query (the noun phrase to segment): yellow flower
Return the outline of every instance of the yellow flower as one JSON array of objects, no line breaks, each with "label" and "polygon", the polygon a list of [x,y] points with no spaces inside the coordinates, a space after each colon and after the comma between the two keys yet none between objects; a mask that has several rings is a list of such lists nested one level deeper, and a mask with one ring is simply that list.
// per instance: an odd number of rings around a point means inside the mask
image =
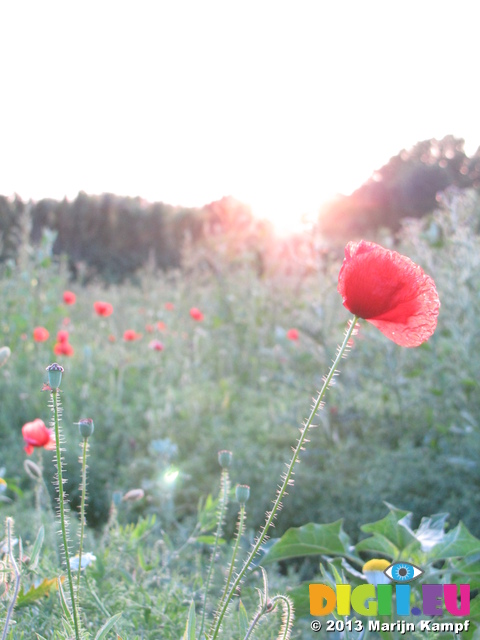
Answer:
[{"label": "yellow flower", "polygon": [[384,559],[372,559],[363,564],[362,570],[365,574],[365,572],[379,571],[383,572],[386,568],[390,566],[391,562]]}]

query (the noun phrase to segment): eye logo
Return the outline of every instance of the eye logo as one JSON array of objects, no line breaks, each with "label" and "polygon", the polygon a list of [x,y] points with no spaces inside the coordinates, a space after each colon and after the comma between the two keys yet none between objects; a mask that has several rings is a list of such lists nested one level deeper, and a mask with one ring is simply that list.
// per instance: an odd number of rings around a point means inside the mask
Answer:
[{"label": "eye logo", "polygon": [[423,570],[409,563],[403,562],[392,563],[384,572],[387,577],[399,583],[407,583],[412,581],[424,573]]}]

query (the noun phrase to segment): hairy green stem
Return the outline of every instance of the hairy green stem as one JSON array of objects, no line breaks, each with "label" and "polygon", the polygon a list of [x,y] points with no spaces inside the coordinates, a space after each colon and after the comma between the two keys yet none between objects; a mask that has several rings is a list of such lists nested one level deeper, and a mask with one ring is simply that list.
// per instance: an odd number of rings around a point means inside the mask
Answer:
[{"label": "hairy green stem", "polygon": [[240,508],[238,526],[232,557],[230,563],[229,570],[224,589],[220,601],[218,608],[221,608],[225,599],[227,595],[233,572],[235,564],[235,560],[237,555],[239,546],[240,538],[243,532],[246,512],[245,504],[241,504]]},{"label": "hairy green stem", "polygon": [[2,640],[6,640],[11,617],[12,617],[19,591],[20,585],[20,572],[16,563],[13,551],[12,530],[13,519],[11,517],[7,517],[6,521],[7,535],[7,550],[9,559],[12,565],[15,578],[15,584],[13,596],[7,612],[4,629],[2,635]]},{"label": "hairy green stem", "polygon": [[228,501],[229,477],[227,469],[222,469],[221,476],[221,493],[219,515],[215,537],[214,545],[207,578],[205,588],[202,617],[199,635],[199,638],[202,638],[205,621],[207,602],[208,592],[213,572],[219,541],[221,535],[223,522]]},{"label": "hairy green stem", "polygon": [[61,527],[64,550],[70,594],[73,618],[74,622],[76,640],[80,640],[79,628],[75,598],[73,579],[71,570],[66,525],[63,483],[62,462],[60,442],[59,414],[58,401],[58,389],[54,389],[52,392],[54,419],[56,450],[56,455],[58,482],[58,492]]},{"label": "hairy green stem", "polygon": [[77,577],[77,594],[79,593],[81,572],[82,568],[81,564],[83,548],[85,521],[85,509],[86,487],[86,463],[88,447],[88,443],[87,438],[83,438],[82,473],[81,497],[80,516],[80,540],[78,557],[79,555],[79,563]]},{"label": "hairy green stem", "polygon": [[250,553],[232,585],[224,601],[215,617],[215,624],[211,640],[215,640],[218,636],[219,631],[229,603],[255,557],[259,551],[276,516],[277,511],[286,492],[287,487],[291,484],[295,465],[302,449],[307,440],[307,435],[317,412],[320,407],[326,392],[335,374],[338,365],[343,356],[347,353],[347,349],[350,339],[353,335],[358,317],[353,316],[347,329],[342,345],[338,348],[336,357],[327,375],[309,416],[303,427],[287,471],[283,477],[283,482],[277,493],[272,510],[267,513],[266,521]]}]

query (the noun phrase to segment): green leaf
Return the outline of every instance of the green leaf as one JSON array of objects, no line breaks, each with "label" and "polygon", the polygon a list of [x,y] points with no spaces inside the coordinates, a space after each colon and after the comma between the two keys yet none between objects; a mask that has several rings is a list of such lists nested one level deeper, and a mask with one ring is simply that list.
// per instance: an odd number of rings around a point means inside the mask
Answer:
[{"label": "green leaf", "polygon": [[396,508],[388,504],[390,510],[389,514],[384,518],[376,522],[363,525],[360,530],[383,538],[390,542],[400,551],[416,540],[415,536],[410,527],[411,517],[411,513]]},{"label": "green leaf", "polygon": [[94,640],[104,640],[107,636],[108,633],[116,623],[121,616],[122,616],[122,612],[114,615],[101,627],[101,628],[97,633]]},{"label": "green leaf", "polygon": [[310,604],[309,583],[305,582],[298,586],[287,590],[287,595],[292,599],[294,606],[295,612],[295,616],[298,618],[309,615],[310,613]]},{"label": "green leaf", "polygon": [[35,569],[38,563],[39,558],[45,535],[45,530],[43,524],[39,530],[36,538],[30,555],[30,559],[29,568],[31,569]]},{"label": "green leaf", "polygon": [[[205,544],[210,545],[214,545],[215,543],[215,536],[213,535],[202,535],[204,536],[200,536],[195,539],[196,542]],[[225,539],[221,538],[219,538],[217,542],[218,546],[219,545],[225,544]]]},{"label": "green leaf", "polygon": [[72,627],[74,623],[73,617],[70,611],[66,600],[64,590],[63,592],[62,582],[61,578],[57,578],[57,582],[60,599],[61,604],[66,620]]},{"label": "green leaf", "polygon": [[246,609],[241,600],[239,601],[238,618],[238,622],[239,636],[244,637],[248,630],[249,626],[249,622],[248,615]]},{"label": "green leaf", "polygon": [[441,542],[434,547],[428,554],[428,560],[431,562],[442,559],[465,556],[480,551],[480,540],[471,534],[461,521],[455,528],[446,534]]},{"label": "green leaf", "polygon": [[195,604],[193,600],[190,605],[185,631],[183,636],[183,640],[195,640],[196,636],[196,625],[195,608]]},{"label": "green leaf", "polygon": [[375,535],[361,541],[355,546],[355,550],[358,552],[368,551],[377,554],[386,556],[390,559],[399,557],[400,553],[399,549],[391,542],[382,536]]},{"label": "green leaf", "polygon": [[51,592],[57,588],[57,578],[49,579],[45,579],[37,586],[31,586],[27,592],[25,593],[22,586],[19,592],[16,605],[18,608],[32,603],[43,597],[48,596]]},{"label": "green leaf", "polygon": [[342,519],[329,524],[320,524],[310,523],[299,528],[291,528],[273,545],[262,560],[262,564],[266,564],[289,558],[304,556],[323,554],[332,554],[343,555],[349,552],[349,539],[342,528]]}]

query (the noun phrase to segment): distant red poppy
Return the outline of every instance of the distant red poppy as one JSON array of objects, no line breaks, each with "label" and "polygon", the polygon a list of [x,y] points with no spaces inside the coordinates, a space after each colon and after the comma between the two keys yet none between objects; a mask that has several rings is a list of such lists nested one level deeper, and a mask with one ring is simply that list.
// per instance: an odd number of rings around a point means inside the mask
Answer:
[{"label": "distant red poppy", "polygon": [[196,321],[201,321],[205,318],[204,317],[203,313],[197,308],[194,307],[190,309],[190,317]]},{"label": "distant red poppy", "polygon": [[148,346],[149,348],[157,351],[161,351],[164,349],[164,345],[158,340],[152,340],[149,344]]},{"label": "distant red poppy", "polygon": [[43,342],[49,339],[49,333],[47,329],[41,326],[37,326],[39,327],[35,327],[33,331],[33,335],[34,341],[39,342]]},{"label": "distant red poppy", "polygon": [[398,345],[408,347],[419,346],[432,335],[436,327],[440,304],[433,279],[425,274],[422,269],[407,257],[373,243],[362,240],[358,243],[349,242],[345,249],[345,258],[339,274],[338,291],[342,296],[344,306],[352,313],[376,326],[381,332]]},{"label": "distant red poppy", "polygon": [[101,301],[96,301],[93,306],[95,311],[99,316],[106,317],[110,316],[113,312],[113,307],[110,303]]},{"label": "distant red poppy", "polygon": [[62,343],[68,342],[69,336],[69,335],[68,331],[64,330],[61,330],[57,332],[57,342]]},{"label": "distant red poppy", "polygon": [[116,341],[116,337],[114,335],[110,334],[108,337],[108,341],[113,343],[114,342]]},{"label": "distant red poppy", "polygon": [[159,331],[163,332],[166,331],[167,327],[165,323],[162,321],[158,321],[157,323],[157,327]]},{"label": "distant red poppy", "polygon": [[72,356],[74,354],[74,350],[71,344],[66,341],[64,342],[58,342],[54,345],[54,349],[53,349],[55,354],[58,355]]},{"label": "distant red poppy", "polygon": [[151,324],[147,324],[145,327],[146,332],[149,333],[153,333],[154,331],[154,326]]},{"label": "distant red poppy", "polygon": [[76,294],[71,291],[64,291],[63,296],[63,300],[67,305],[71,305],[75,304],[76,300]]},{"label": "distant red poppy", "polygon": [[48,429],[43,421],[37,418],[34,421],[24,424],[22,428],[22,434],[26,445],[24,448],[27,454],[30,455],[33,453],[35,447],[41,447],[50,450],[55,448],[55,438],[52,430]]},{"label": "distant red poppy", "polygon": [[286,334],[287,339],[291,340],[292,341],[298,341],[299,339],[299,333],[297,329],[293,328],[292,328],[288,330]]},{"label": "distant red poppy", "polygon": [[69,317],[64,317],[62,321],[62,325],[65,326],[69,325],[71,321]]},{"label": "distant red poppy", "polygon": [[123,335],[123,339],[126,341],[134,341],[140,339],[143,335],[131,329],[129,329],[125,331]]},{"label": "distant red poppy", "polygon": [[175,307],[173,303],[169,302],[166,302],[164,306],[165,309],[169,311],[173,311]]}]

